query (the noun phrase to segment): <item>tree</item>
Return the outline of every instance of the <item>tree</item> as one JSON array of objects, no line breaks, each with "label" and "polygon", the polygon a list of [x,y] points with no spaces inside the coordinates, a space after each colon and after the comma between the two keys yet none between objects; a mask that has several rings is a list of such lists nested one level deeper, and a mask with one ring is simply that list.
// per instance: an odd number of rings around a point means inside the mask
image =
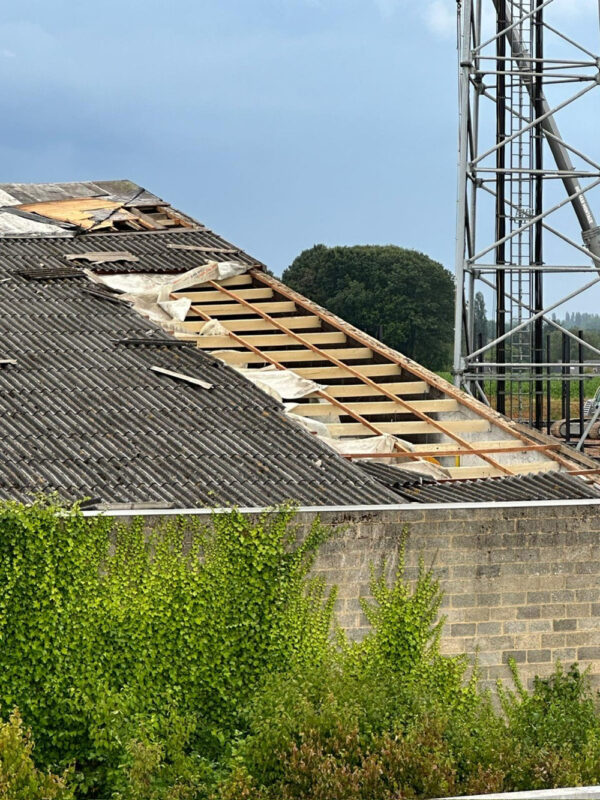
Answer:
[{"label": "tree", "polygon": [[318,244],[300,254],[283,274],[283,282],[368,333],[382,339],[385,343],[430,368],[440,370],[448,367],[453,336],[454,283],[451,274],[440,264],[421,253],[392,245],[378,246],[328,247]]},{"label": "tree", "polygon": [[486,314],[485,300],[482,292],[477,292],[474,299],[474,330],[475,338],[474,345],[476,350],[479,347],[478,342],[480,333],[482,337],[485,345],[487,339],[488,325]]}]

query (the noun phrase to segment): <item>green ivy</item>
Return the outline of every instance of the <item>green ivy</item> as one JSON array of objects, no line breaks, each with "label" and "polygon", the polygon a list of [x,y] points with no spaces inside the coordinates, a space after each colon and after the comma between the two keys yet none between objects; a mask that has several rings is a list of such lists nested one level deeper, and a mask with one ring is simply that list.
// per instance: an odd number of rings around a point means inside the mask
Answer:
[{"label": "green ivy", "polygon": [[0,506],[0,708],[19,707],[27,724],[35,730],[39,763],[59,768],[76,761],[80,794],[94,794],[101,787],[117,785],[122,778],[128,741],[162,742],[176,718],[186,727],[186,748],[201,754],[207,764],[223,757],[241,723],[241,712],[251,696],[273,676],[294,666],[317,662],[327,650],[334,595],[326,593],[322,582],[307,577],[319,545],[329,533],[317,521],[301,543],[292,524],[294,509],[284,509],[252,519],[237,512],[217,516],[206,526],[177,518],[146,531],[142,518],[123,525],[102,517],[84,518],[77,508],[67,509],[42,499],[29,507],[9,502]]}]

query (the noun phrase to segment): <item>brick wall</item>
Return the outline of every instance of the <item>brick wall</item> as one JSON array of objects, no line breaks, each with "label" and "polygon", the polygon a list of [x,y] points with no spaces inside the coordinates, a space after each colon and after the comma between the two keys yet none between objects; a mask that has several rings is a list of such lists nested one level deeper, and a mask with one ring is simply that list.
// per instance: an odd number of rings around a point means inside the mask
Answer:
[{"label": "brick wall", "polygon": [[[395,571],[402,528],[407,527],[406,560],[408,578],[415,578],[420,557],[435,569],[445,593],[443,612],[447,618],[442,641],[443,652],[474,654],[478,648],[483,682],[493,685],[498,677],[507,677],[506,661],[512,656],[518,663],[524,680],[550,672],[557,659],[568,665],[575,660],[590,668],[594,682],[600,686],[600,505],[575,504],[516,508],[412,508],[404,510],[343,514],[328,512],[321,514],[322,521],[346,528],[322,548],[315,570],[339,588],[338,619],[353,637],[361,637],[367,629],[358,598],[369,595],[369,564],[387,561],[386,571],[390,575]],[[308,526],[313,515],[303,514],[302,523]]]},{"label": "brick wall", "polygon": [[[394,574],[403,528],[408,530],[406,549],[407,578],[415,579],[420,556],[438,575],[445,594],[443,612],[447,618],[441,645],[445,653],[478,653],[483,682],[491,686],[499,678],[509,677],[506,662],[512,656],[519,664],[521,676],[530,682],[534,675],[548,674],[558,659],[567,665],[576,660],[590,669],[593,682],[600,688],[600,502],[582,501],[578,503],[513,507],[439,506],[435,508],[412,506],[379,511],[325,512],[320,514],[322,522],[340,527],[337,535],[323,546],[314,569],[331,585],[338,585],[337,615],[339,621],[352,637],[359,638],[368,630],[360,608],[360,598],[369,596],[369,567],[385,562],[388,576]],[[308,528],[316,514],[301,512],[297,518],[302,528]]]}]

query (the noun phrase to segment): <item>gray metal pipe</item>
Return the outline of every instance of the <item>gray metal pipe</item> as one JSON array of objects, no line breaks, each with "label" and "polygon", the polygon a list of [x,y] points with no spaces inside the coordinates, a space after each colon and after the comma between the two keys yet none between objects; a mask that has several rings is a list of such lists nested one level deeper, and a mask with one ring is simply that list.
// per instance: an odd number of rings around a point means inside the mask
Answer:
[{"label": "gray metal pipe", "polygon": [[[572,198],[571,202],[582,231],[583,241],[594,255],[600,256],[600,229],[586,197],[582,190],[579,180],[571,174],[566,174],[561,177],[568,195]],[[539,99],[543,114],[549,114],[541,121],[541,127],[545,134],[551,152],[559,170],[566,173],[574,173],[575,169],[567,149],[563,141],[558,127],[553,115],[548,113],[551,109],[546,97],[543,93]],[[513,26],[505,0],[493,0],[497,13],[501,12],[504,6],[504,17],[507,22],[507,31],[506,35],[514,58],[522,71],[528,71],[528,63],[521,60],[530,57],[520,38],[517,28]],[[524,80],[525,86],[534,101],[534,80]]]}]

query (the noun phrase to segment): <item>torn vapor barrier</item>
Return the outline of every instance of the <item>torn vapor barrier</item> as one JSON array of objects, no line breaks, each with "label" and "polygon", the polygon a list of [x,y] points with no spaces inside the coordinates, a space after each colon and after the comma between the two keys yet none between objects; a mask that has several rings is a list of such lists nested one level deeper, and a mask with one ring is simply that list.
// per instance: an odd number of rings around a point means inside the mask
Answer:
[{"label": "torn vapor barrier", "polygon": [[281,402],[301,399],[309,396],[325,388],[324,386],[313,381],[302,377],[288,369],[279,369],[272,364],[259,369],[235,368],[237,372],[267,393],[276,398]]},{"label": "torn vapor barrier", "polygon": [[169,331],[173,331],[173,323],[184,321],[192,303],[188,298],[171,299],[171,294],[212,281],[219,281],[247,272],[248,266],[234,261],[220,262],[212,262],[192,269],[175,277],[171,274],[125,273],[106,275],[101,275],[90,270],[85,270],[85,274],[93,281],[121,293],[121,299],[130,302],[134,309],[143,316],[159,324]]}]

